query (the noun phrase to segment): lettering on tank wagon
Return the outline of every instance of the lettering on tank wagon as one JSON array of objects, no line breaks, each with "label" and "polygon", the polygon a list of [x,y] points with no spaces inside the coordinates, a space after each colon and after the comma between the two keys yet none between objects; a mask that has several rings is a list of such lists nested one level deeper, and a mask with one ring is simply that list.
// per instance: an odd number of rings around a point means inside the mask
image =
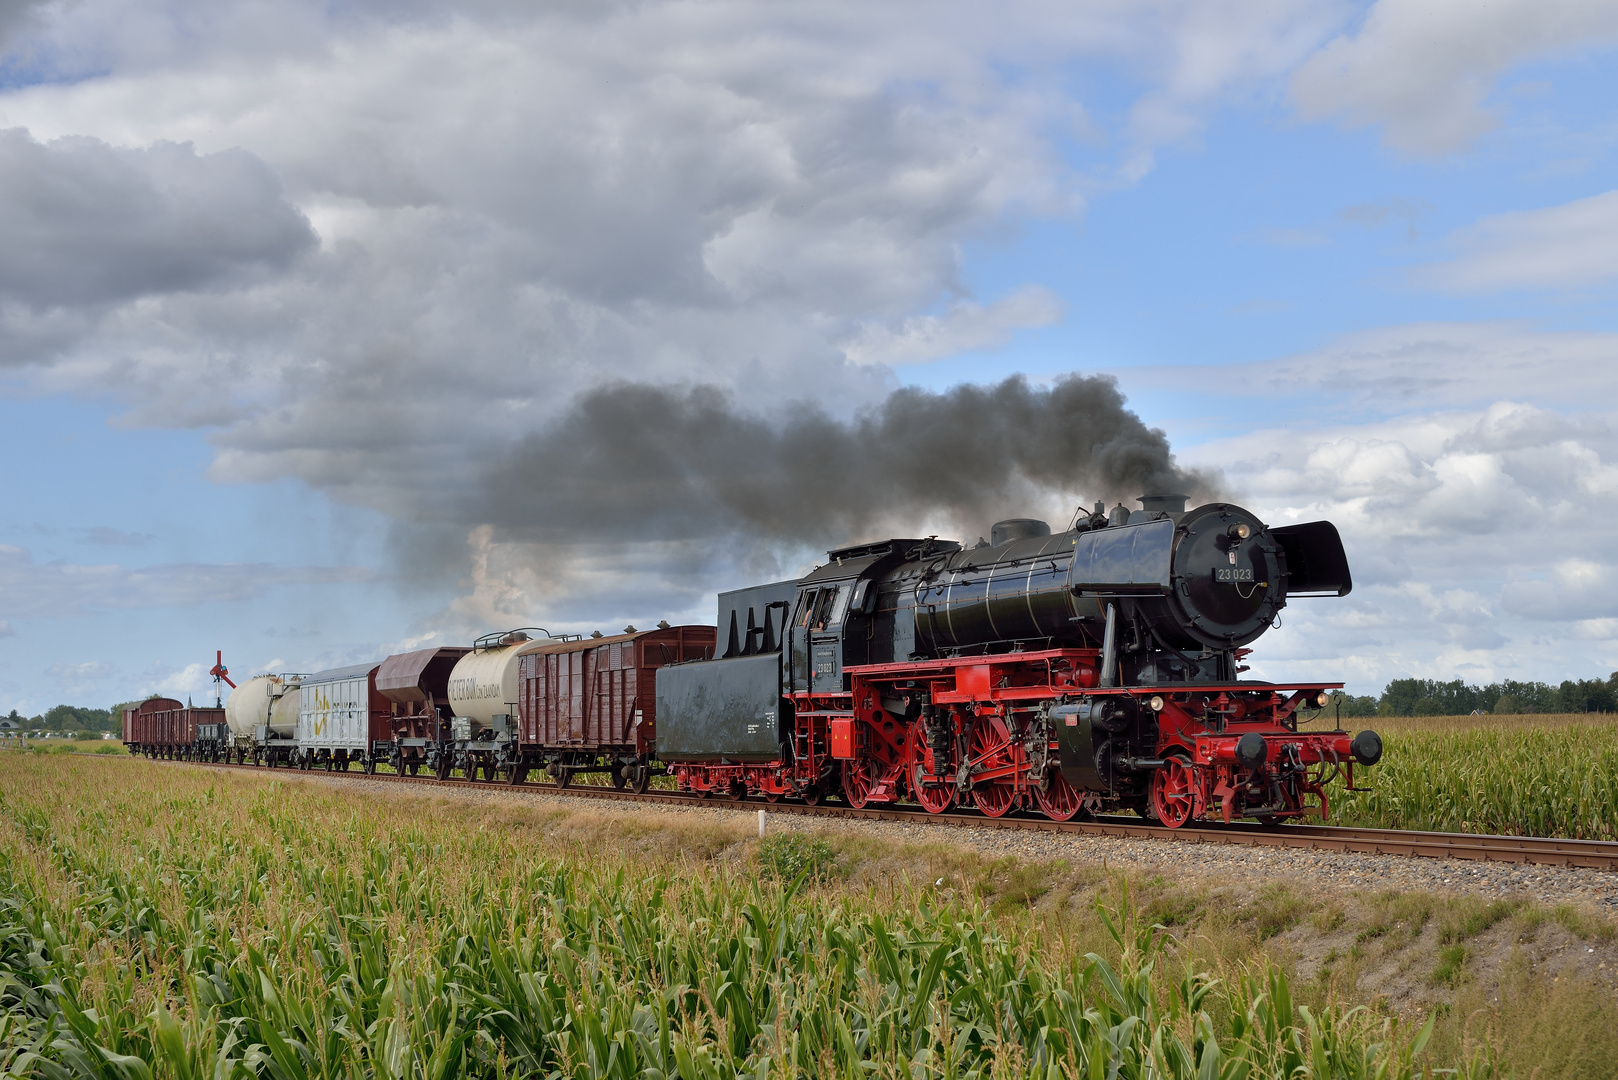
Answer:
[{"label": "lettering on tank wagon", "polygon": [[465,677],[450,681],[448,689],[451,696],[462,699],[495,698],[501,695],[501,687],[496,684],[478,685],[473,677]]}]

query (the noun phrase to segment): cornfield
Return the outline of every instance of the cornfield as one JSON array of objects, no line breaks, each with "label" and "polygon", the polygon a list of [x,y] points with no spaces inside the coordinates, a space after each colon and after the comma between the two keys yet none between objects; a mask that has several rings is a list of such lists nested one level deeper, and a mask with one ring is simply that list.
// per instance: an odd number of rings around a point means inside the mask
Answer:
[{"label": "cornfield", "polygon": [[1357,780],[1370,790],[1351,792],[1333,789],[1332,823],[1390,828],[1608,840],[1618,838],[1618,723],[1567,717],[1496,718],[1396,719],[1393,725],[1368,721],[1384,732],[1385,750],[1382,762],[1372,769],[1357,771]]},{"label": "cornfield", "polygon": [[1109,944],[1083,956],[1027,913],[1011,922],[970,899],[860,893],[842,885],[760,875],[745,851],[726,861],[535,847],[520,821],[482,815],[474,828],[463,805],[423,799],[367,801],[314,786],[125,761],[19,756],[0,760],[0,1076],[294,1080],[303,1076],[436,1080],[467,1076],[736,1080],[799,1077],[1369,1078],[1415,1076],[1427,1032],[1398,1027],[1361,1009],[1297,1005],[1281,972],[1256,966],[1219,981],[1180,961],[1162,931],[1134,918],[1126,896],[1096,911]]}]

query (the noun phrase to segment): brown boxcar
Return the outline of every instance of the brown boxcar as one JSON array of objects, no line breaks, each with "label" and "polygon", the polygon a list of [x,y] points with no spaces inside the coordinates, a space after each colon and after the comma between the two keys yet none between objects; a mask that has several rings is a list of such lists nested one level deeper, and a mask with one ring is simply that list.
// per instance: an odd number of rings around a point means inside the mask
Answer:
[{"label": "brown boxcar", "polygon": [[390,701],[393,746],[390,762],[396,769],[404,769],[414,774],[425,761],[427,748],[441,741],[452,713],[448,698],[448,681],[457,661],[471,650],[465,647],[447,646],[393,655],[385,659],[376,677],[376,690]]},{"label": "brown boxcar", "polygon": [[125,708],[124,713],[124,741],[132,751],[146,752],[149,756],[161,745],[158,715],[176,709],[184,708],[182,703],[174,699],[164,698],[154,698]]},{"label": "brown boxcar", "polygon": [[[160,738],[162,745],[173,747],[192,748],[204,741],[210,742],[217,741],[217,730],[225,724],[224,708],[183,706],[158,712],[153,716],[161,733]],[[216,729],[209,733],[208,728]]]},{"label": "brown boxcar", "polygon": [[655,670],[667,664],[711,657],[716,639],[715,627],[690,625],[591,639],[573,640],[542,647],[521,658],[519,680],[520,738],[524,752],[559,750],[616,753],[644,757],[651,754],[655,743]]}]

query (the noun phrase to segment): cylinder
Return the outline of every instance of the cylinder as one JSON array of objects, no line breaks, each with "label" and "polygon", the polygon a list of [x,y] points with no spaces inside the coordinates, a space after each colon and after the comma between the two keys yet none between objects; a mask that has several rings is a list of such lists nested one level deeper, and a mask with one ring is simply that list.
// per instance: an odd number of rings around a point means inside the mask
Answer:
[{"label": "cylinder", "polygon": [[450,674],[447,689],[454,716],[468,718],[481,725],[489,725],[497,714],[514,716],[518,713],[519,693],[519,662],[521,656],[552,643],[550,638],[523,639],[476,649],[459,658]]},{"label": "cylinder", "polygon": [[292,737],[298,721],[301,677],[281,675],[258,675],[234,688],[226,702],[225,711],[227,724],[234,735],[252,737],[260,726],[267,726],[271,734],[280,737]]}]

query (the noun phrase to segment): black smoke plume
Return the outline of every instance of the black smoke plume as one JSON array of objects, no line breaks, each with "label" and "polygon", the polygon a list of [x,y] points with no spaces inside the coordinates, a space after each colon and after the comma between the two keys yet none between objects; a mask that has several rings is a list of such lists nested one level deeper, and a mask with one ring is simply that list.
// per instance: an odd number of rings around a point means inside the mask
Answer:
[{"label": "black smoke plume", "polygon": [[1018,516],[1061,497],[1071,508],[1079,498],[1127,502],[1147,493],[1211,494],[1217,479],[1176,465],[1163,432],[1142,423],[1108,376],[1069,376],[1042,390],[1017,375],[991,387],[963,385],[942,393],[903,388],[851,421],[836,420],[813,406],[797,406],[774,418],[741,412],[724,392],[713,387],[675,388],[628,383],[603,386],[582,395],[558,422],[523,439],[493,476],[483,509],[493,508],[491,523],[515,537],[542,542],[653,540],[676,541],[740,534],[757,540],[831,544],[869,538],[877,528],[915,528],[924,519],[946,518],[971,530],[998,517]]}]

